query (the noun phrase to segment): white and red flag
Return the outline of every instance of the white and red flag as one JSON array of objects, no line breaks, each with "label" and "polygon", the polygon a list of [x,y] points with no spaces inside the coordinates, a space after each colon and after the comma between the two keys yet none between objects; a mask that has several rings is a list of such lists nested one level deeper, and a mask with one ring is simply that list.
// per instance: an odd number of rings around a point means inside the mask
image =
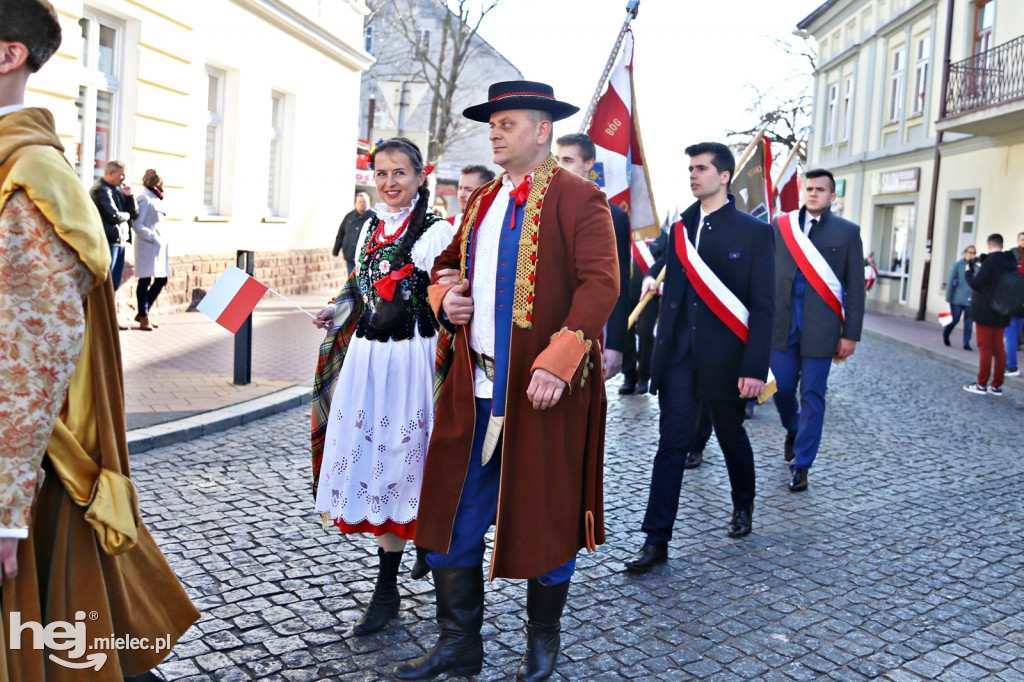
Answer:
[{"label": "white and red flag", "polygon": [[235,334],[251,313],[264,294],[268,291],[268,287],[233,265],[229,265],[196,308],[232,333]]},{"label": "white and red flag", "polygon": [[653,255],[650,250],[649,245],[653,240],[648,239],[644,240],[634,240],[631,245],[631,251],[633,259],[641,273],[646,275],[655,262]]},{"label": "white and red flag", "polygon": [[619,61],[609,79],[607,89],[598,102],[587,132],[596,145],[598,182],[603,188],[610,201],[629,213],[631,228],[634,232],[641,231],[643,236],[657,236],[659,226],[640,134],[633,80],[633,34],[627,29],[623,40]]},{"label": "white and red flag", "polygon": [[775,192],[775,211],[776,215],[793,211],[800,209],[800,202],[799,174],[797,170],[798,163],[790,163],[776,183]]}]

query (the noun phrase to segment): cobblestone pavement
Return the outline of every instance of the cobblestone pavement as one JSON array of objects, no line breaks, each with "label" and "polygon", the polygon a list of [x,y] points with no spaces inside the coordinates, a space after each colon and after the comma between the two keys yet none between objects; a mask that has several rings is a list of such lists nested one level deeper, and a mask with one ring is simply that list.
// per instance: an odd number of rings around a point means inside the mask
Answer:
[{"label": "cobblestone pavement", "polygon": [[[971,379],[966,373],[882,340],[864,342],[853,360],[833,369],[825,436],[807,493],[788,493],[781,431],[773,405],[761,406],[748,426],[757,461],[758,493],[754,534],[736,541],[725,536],[729,513],[727,479],[721,454],[713,440],[701,468],[685,473],[679,517],[668,563],[638,578],[623,572],[622,561],[642,543],[639,531],[656,438],[656,399],[649,396],[619,397],[611,383],[605,496],[609,542],[592,555],[581,554],[563,624],[563,649],[554,680],[919,680],[1024,680],[1024,464],[1020,436],[1024,415],[1024,383],[1010,379],[1005,398],[970,395],[959,388]],[[356,638],[348,633],[369,598],[376,561],[371,538],[324,533],[313,516],[308,476],[306,408],[299,408],[220,434],[133,457],[144,516],[204,616],[157,671],[168,680],[380,680],[396,663],[418,655],[432,644],[436,633],[431,582],[402,580],[402,618],[378,635]],[[524,643],[525,583],[498,580],[488,585],[484,631],[486,660],[479,680],[512,680]]]}]

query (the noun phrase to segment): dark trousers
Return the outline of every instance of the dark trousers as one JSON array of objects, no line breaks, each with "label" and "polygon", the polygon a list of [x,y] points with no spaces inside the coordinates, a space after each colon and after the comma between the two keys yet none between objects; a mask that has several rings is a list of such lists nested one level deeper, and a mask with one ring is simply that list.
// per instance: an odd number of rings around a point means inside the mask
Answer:
[{"label": "dark trousers", "polygon": [[707,402],[702,400],[698,412],[698,418],[693,440],[689,449],[690,452],[703,452],[710,439],[712,432],[712,423],[709,405]]},{"label": "dark trousers", "polygon": [[[649,381],[654,344],[654,331],[657,320],[659,298],[655,297],[643,310],[634,326],[628,330],[623,353],[622,370],[626,385]],[[631,306],[635,307],[636,301]]]},{"label": "dark trousers", "polygon": [[142,317],[148,316],[150,309],[167,282],[167,277],[162,277],[152,278],[146,277],[138,279],[136,293],[138,309],[138,314]]},{"label": "dark trousers", "polygon": [[[450,547],[447,553],[429,552],[425,561],[433,568],[471,567],[482,565],[485,553],[485,535],[496,520],[501,467],[501,444],[486,465],[481,466],[483,444],[492,404],[491,400],[476,398],[476,426],[470,461],[454,522]],[[568,562],[537,577],[538,581],[547,586],[562,583],[570,579],[574,573],[576,560],[574,556]]]},{"label": "dark trousers", "polygon": [[943,338],[948,341],[954,328],[963,316],[964,323],[963,330],[963,347],[969,346],[972,334],[972,319],[970,318],[968,306],[952,304],[950,306],[952,316],[951,321],[943,330]]},{"label": "dark trousers", "polygon": [[[663,370],[659,392],[660,421],[659,426],[660,434],[658,451],[655,456],[648,503],[642,529],[647,535],[647,544],[665,546],[670,540],[678,509],[681,486],[687,452],[694,440],[701,401],[696,394],[696,367],[692,355],[688,353],[679,363],[667,365]],[[755,474],[752,448],[743,425],[745,401],[738,398],[726,400],[705,400],[718,441],[724,456],[732,490],[731,495],[734,508],[742,507],[753,502],[755,494]]]}]

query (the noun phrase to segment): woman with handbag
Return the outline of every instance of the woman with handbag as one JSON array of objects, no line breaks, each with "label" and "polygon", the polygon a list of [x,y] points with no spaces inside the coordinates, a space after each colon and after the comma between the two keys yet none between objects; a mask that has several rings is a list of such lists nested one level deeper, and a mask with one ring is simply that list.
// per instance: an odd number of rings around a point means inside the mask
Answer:
[{"label": "woman with handbag", "polygon": [[[355,271],[338,299],[338,305],[319,312],[315,325],[333,330],[321,351],[321,367],[314,392],[326,397],[330,381],[324,375],[340,364],[328,414],[318,414],[314,405],[313,457],[316,511],[345,533],[371,533],[377,537],[379,566],[375,589],[367,610],[352,629],[355,634],[368,634],[383,629],[399,609],[397,575],[406,542],[414,537],[421,478],[433,421],[433,383],[440,329],[426,297],[434,258],[450,244],[456,228],[430,212],[425,168],[419,148],[406,138],[393,138],[376,146],[370,153],[376,187],[383,201],[363,226],[358,242]],[[322,443],[322,459],[318,460],[318,449]]]}]

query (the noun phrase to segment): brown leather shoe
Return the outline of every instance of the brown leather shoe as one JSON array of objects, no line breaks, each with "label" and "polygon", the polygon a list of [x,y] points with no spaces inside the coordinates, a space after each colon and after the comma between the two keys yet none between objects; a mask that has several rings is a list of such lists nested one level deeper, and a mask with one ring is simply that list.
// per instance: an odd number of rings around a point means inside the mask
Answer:
[{"label": "brown leather shoe", "polygon": [[[141,314],[137,314],[134,319],[138,322],[140,322],[144,319],[148,320],[148,316],[142,316]],[[148,326],[154,329],[158,328],[158,325],[150,320],[148,322]]]},{"label": "brown leather shoe", "polygon": [[149,321],[148,316],[137,316],[136,318],[140,325],[139,329],[143,331],[152,331],[154,327]]}]

